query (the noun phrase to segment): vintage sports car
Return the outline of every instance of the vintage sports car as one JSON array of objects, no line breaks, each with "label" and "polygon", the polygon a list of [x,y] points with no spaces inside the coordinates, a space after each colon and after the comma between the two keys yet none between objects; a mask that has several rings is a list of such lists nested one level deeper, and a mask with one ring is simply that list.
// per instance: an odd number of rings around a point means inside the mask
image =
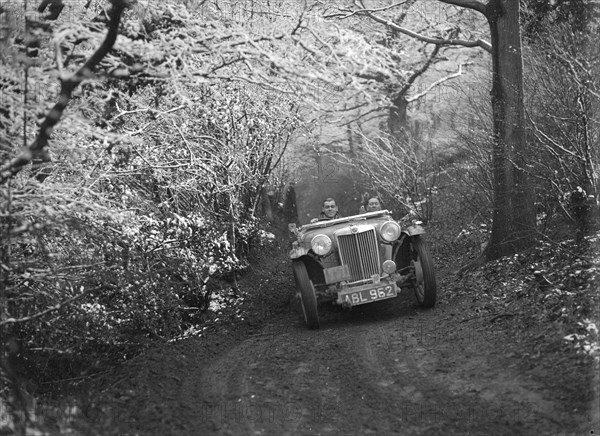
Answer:
[{"label": "vintage sports car", "polygon": [[436,301],[436,281],[433,263],[423,236],[425,231],[418,221],[403,227],[391,217],[391,211],[383,210],[330,220],[324,220],[298,227],[294,224],[289,224],[289,229],[294,236],[290,256],[299,296],[306,323],[309,328],[319,328],[318,302],[331,301],[344,307],[350,307],[396,297],[401,287],[409,287],[414,289],[418,303],[424,307],[433,307]]}]

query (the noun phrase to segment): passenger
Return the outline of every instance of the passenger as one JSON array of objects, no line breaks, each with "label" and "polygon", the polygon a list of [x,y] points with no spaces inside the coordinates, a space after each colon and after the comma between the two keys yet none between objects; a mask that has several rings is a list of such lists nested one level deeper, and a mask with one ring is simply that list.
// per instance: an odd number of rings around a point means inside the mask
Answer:
[{"label": "passenger", "polygon": [[382,210],[381,202],[380,201],[378,197],[373,197],[368,200],[366,209],[368,213],[369,212],[378,211]]},{"label": "passenger", "polygon": [[311,223],[324,220],[330,220],[340,218],[338,210],[338,206],[333,198],[328,198],[324,200],[322,210],[318,218],[312,218]]},{"label": "passenger", "polygon": [[[364,206],[361,206],[361,213],[378,211],[382,211],[382,206],[379,198],[375,196],[368,199],[366,206],[366,211]],[[381,244],[380,247],[380,254],[383,264],[383,261],[392,259],[392,246],[388,244]]]},{"label": "passenger", "polygon": [[361,207],[359,213],[363,213],[377,211],[383,210],[382,209],[381,203],[378,197],[372,197],[370,198],[369,198],[366,204],[366,208],[365,210],[365,205],[361,205]]}]

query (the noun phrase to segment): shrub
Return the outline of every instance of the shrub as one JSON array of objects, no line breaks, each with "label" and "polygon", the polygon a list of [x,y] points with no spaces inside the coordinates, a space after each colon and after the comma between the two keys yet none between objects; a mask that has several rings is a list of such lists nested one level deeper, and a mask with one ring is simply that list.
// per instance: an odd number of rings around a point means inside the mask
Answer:
[{"label": "shrub", "polygon": [[[7,271],[5,295],[9,317],[21,320],[34,316],[27,322],[10,322],[0,325],[3,338],[14,337],[25,346],[27,360],[35,371],[37,381],[64,379],[80,371],[96,370],[100,366],[129,357],[153,339],[169,339],[202,322],[212,298],[218,295],[211,283],[245,268],[246,262],[237,255],[233,244],[230,223],[191,213],[185,216],[174,213],[136,214],[131,212],[103,214],[98,210],[84,214],[66,209],[51,209],[44,215],[14,214],[4,222],[4,235],[13,232],[5,249],[11,253],[10,261],[2,264]],[[254,219],[240,225],[234,234],[238,244],[247,244],[258,231],[258,221]],[[70,299],[75,299],[70,303],[41,317],[35,315]],[[13,234],[18,227],[30,230],[18,235]]]}]

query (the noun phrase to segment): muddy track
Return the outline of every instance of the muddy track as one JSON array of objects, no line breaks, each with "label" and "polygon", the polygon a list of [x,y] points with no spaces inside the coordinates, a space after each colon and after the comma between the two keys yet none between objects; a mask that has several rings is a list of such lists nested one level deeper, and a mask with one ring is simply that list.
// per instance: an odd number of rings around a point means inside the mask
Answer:
[{"label": "muddy track", "polygon": [[307,330],[296,310],[284,310],[266,320],[260,328],[220,331],[209,338],[191,339],[139,356],[129,367],[129,375],[111,384],[112,405],[105,412],[114,418],[112,429],[130,434],[235,435],[390,435],[435,435],[594,434],[585,425],[589,411],[572,409],[559,389],[551,389],[540,374],[523,372],[514,356],[514,347],[525,347],[510,329],[468,313],[468,303],[449,303],[442,297],[437,307],[431,310],[420,310],[413,295],[405,291],[397,298],[343,311],[328,307],[321,308],[321,330]]}]

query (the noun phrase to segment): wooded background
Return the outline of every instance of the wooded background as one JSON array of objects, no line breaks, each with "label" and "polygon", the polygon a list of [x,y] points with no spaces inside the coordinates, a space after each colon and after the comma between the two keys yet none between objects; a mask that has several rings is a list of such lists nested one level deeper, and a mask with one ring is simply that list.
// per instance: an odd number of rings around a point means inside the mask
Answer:
[{"label": "wooded background", "polygon": [[0,3],[0,126],[1,333],[6,377],[14,381],[9,357],[24,354],[38,384],[89,373],[133,355],[149,343],[194,334],[214,308],[237,299],[236,277],[247,267],[249,248],[264,241],[268,224],[303,223],[319,213],[323,198],[334,195],[344,215],[355,214],[366,195],[378,195],[398,219],[409,211],[427,224],[438,255],[483,249],[482,258],[493,259],[519,251],[541,240],[556,240],[571,235],[578,244],[593,227],[598,214],[600,68],[597,1],[477,0],[335,1],[98,1],[49,1]]}]

